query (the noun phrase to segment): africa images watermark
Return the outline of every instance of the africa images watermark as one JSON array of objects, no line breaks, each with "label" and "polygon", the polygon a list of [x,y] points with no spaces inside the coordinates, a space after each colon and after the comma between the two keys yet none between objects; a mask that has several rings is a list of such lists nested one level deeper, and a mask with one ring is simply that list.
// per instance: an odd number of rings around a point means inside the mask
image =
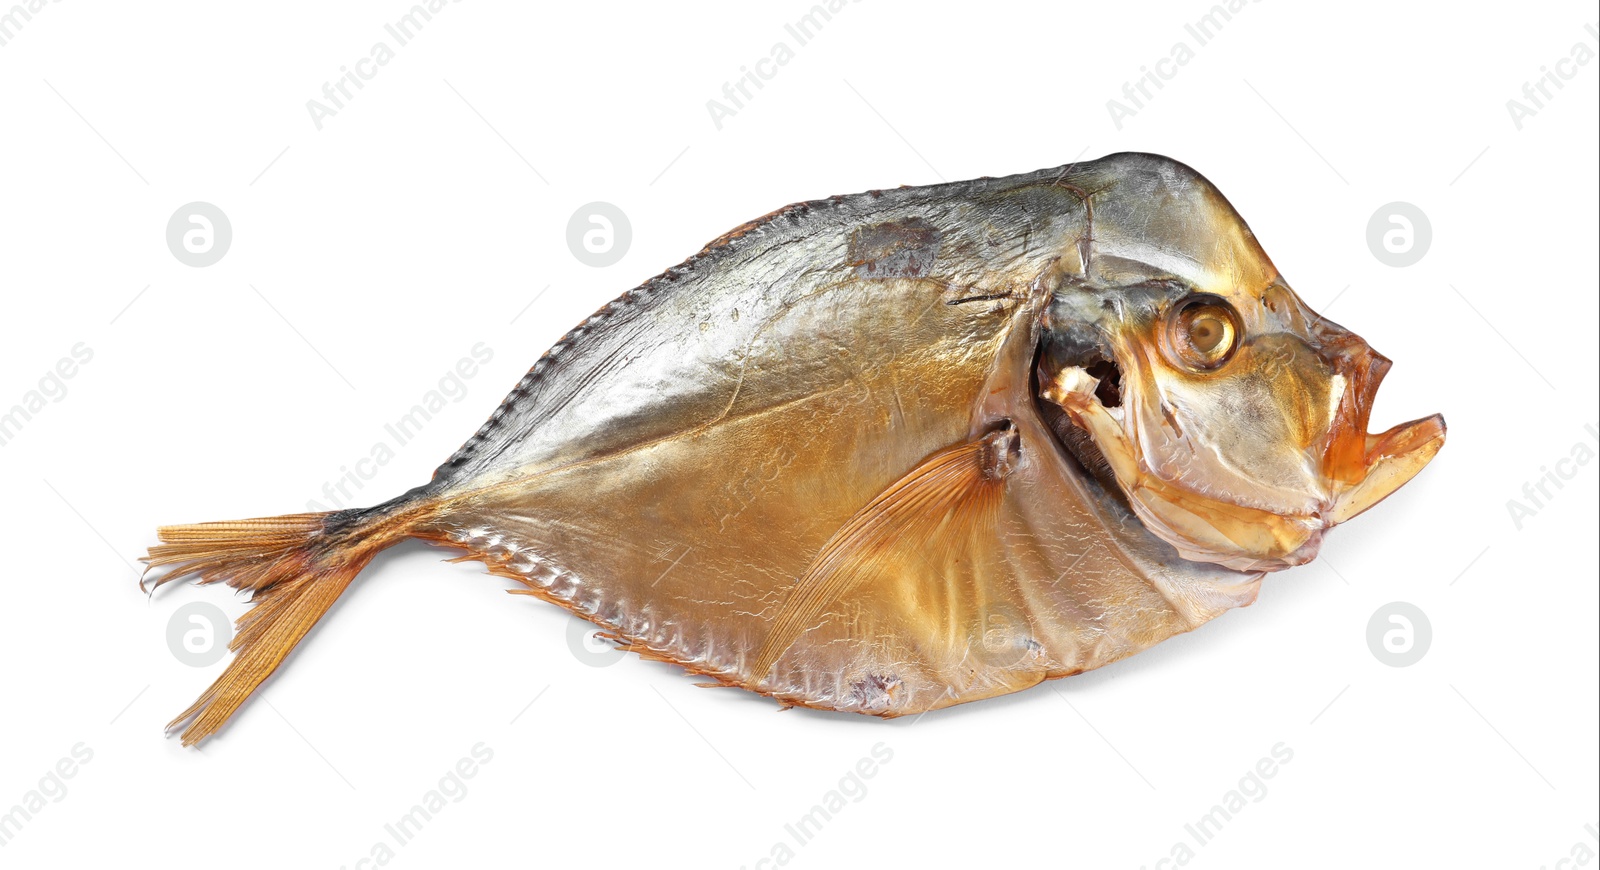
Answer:
[{"label": "africa images watermark", "polygon": [[[1539,477],[1525,483],[1522,488],[1522,500],[1513,497],[1506,502],[1506,507],[1516,530],[1521,532],[1526,521],[1547,507],[1564,486],[1564,482],[1573,480],[1581,468],[1591,463],[1596,458],[1596,450],[1590,444],[1580,440],[1571,447],[1567,456],[1555,461],[1553,470],[1549,465],[1541,465]],[[1600,446],[1600,431],[1593,422],[1584,426],[1590,440]]]},{"label": "africa images watermark", "polygon": [[750,864],[741,865],[741,870],[760,870],[787,865],[796,855],[796,851],[815,839],[824,827],[851,804],[861,802],[868,794],[867,780],[876,776],[882,767],[892,760],[894,752],[886,743],[880,741],[872,746],[868,754],[861,757],[839,780],[835,787],[826,792],[812,808],[793,822],[783,825],[787,838],[774,842],[767,855]]},{"label": "africa images watermark", "polygon": [[[735,116],[755,95],[751,88],[758,91],[796,57],[796,49],[807,45],[835,15],[848,5],[846,0],[827,0],[826,5],[820,3],[812,6],[808,11],[793,22],[784,24],[784,30],[794,41],[794,47],[782,38],[769,49],[768,54],[749,65],[740,67],[741,76],[724,84],[722,90],[724,102],[714,98],[707,101],[706,107],[715,129],[721,131],[725,119]],[[853,4],[861,0],[848,0]]]},{"label": "africa images watermark", "polygon": [[77,374],[81,366],[91,361],[94,355],[93,349],[83,342],[72,345],[68,356],[61,357],[38,381],[36,387],[25,392],[18,402],[0,413],[0,447],[6,446],[17,437],[21,430],[52,403],[58,403],[66,397],[68,390],[66,382]]},{"label": "africa images watermark", "polygon": [[[322,91],[326,103],[314,98],[307,101],[306,107],[312,122],[319,132],[323,129],[324,119],[337,115],[355,95],[351,88],[358,92],[397,56],[397,50],[386,40],[379,40],[369,49],[368,56],[359,59],[347,66],[341,64],[339,77],[324,83]],[[449,5],[461,0],[429,0],[426,4],[418,3],[393,22],[384,24],[384,30],[399,48],[408,46],[435,15]]]},{"label": "africa images watermark", "polygon": [[[48,5],[46,0],[29,0],[25,3],[16,3],[8,9],[0,12],[0,47],[4,47],[16,38],[17,33],[22,30],[27,23],[32,21],[35,14],[43,10]],[[61,0],[49,0],[50,5]]]},{"label": "africa images watermark", "polygon": [[369,847],[368,854],[352,863],[341,865],[341,870],[368,870],[386,865],[396,857],[398,849],[408,844],[451,803],[460,803],[468,793],[467,781],[476,776],[483,767],[493,760],[494,752],[486,743],[480,741],[472,746],[468,755],[462,757],[440,777],[436,785],[430,789],[405,813],[383,826],[384,836]]},{"label": "africa images watermark", "polygon": [[1227,791],[1210,810],[1183,827],[1189,839],[1181,839],[1173,843],[1168,854],[1151,864],[1141,865],[1141,870],[1166,870],[1187,865],[1197,855],[1196,851],[1214,840],[1228,823],[1235,819],[1249,804],[1262,802],[1268,794],[1267,780],[1276,776],[1294,757],[1293,749],[1284,742],[1278,742],[1241,777],[1235,787]]},{"label": "africa images watermark", "polygon": [[[342,508],[397,455],[397,450],[411,441],[432,418],[449,404],[461,402],[468,393],[468,383],[479,371],[479,367],[492,361],[495,352],[483,342],[479,342],[471,348],[469,357],[463,357],[439,379],[435,388],[428,390],[408,412],[384,426],[386,438],[375,443],[366,456],[348,465],[340,465],[340,477],[324,483],[322,494],[335,510]],[[328,511],[329,507],[313,499],[307,502],[307,510],[314,512]]]},{"label": "africa images watermark", "polygon": [[[1507,100],[1506,108],[1516,130],[1520,132],[1524,126],[1524,119],[1537,115],[1565,84],[1577,76],[1579,66],[1587,66],[1596,56],[1596,49],[1584,42],[1573,43],[1567,55],[1548,65],[1540,65],[1540,77],[1523,84],[1521,100],[1514,98]],[[1587,23],[1583,27],[1590,39],[1600,45],[1600,29],[1593,23]]]},{"label": "africa images watermark", "polygon": [[1116,129],[1121,131],[1124,118],[1133,117],[1155,97],[1155,92],[1160,90],[1177,75],[1180,68],[1188,65],[1197,55],[1197,50],[1212,42],[1233,17],[1247,6],[1260,0],[1227,0],[1226,4],[1218,3],[1193,22],[1184,24],[1184,30],[1194,42],[1193,47],[1188,40],[1180,40],[1169,49],[1168,55],[1140,68],[1141,76],[1124,84],[1122,91],[1124,102],[1114,98],[1106,101],[1106,108]]},{"label": "africa images watermark", "polygon": [[52,803],[60,803],[68,794],[67,780],[76,776],[82,766],[88,764],[94,757],[93,751],[84,741],[72,745],[68,755],[62,757],[39,779],[35,787],[26,792],[18,802],[0,816],[0,847],[6,846],[16,838],[26,824],[31,821]]},{"label": "africa images watermark", "polygon": [[[1581,838],[1570,847],[1567,854],[1554,862],[1540,865],[1539,870],[1575,870],[1590,865],[1597,856],[1595,850]],[[1600,845],[1600,827],[1593,823],[1586,823],[1583,827],[1586,838]]]}]

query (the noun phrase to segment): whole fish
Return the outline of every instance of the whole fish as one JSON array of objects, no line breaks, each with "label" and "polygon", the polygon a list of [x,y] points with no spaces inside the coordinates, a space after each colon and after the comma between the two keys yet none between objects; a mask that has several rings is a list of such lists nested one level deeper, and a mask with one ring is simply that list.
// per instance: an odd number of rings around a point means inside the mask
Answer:
[{"label": "whole fish", "polygon": [[443,545],[598,625],[623,648],[792,705],[893,717],[1004,694],[1111,663],[1254,600],[1263,574],[1312,560],[1326,531],[1369,508],[1414,477],[1442,446],[1446,427],[1438,415],[1368,435],[1369,410],[1389,362],[1357,336],[1311,311],[1292,291],[1224,196],[1194,170],[1162,156],[1126,153],[1022,175],[856,194],[791,205],[732,230],[686,261],[607,304],[544,354],[476,433],[424,485],[372,508],[161,528],[146,560],[162,583],[188,575],[250,591],[255,606],[240,618],[227,670],[178,720],[186,746],[213,734],[282,661],[378,551],[408,537]]}]

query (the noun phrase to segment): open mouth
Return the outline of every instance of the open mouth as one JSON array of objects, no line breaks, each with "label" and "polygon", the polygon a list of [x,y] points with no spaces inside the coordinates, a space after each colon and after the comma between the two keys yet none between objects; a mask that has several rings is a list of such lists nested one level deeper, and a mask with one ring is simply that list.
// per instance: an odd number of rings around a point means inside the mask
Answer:
[{"label": "open mouth", "polygon": [[1398,425],[1378,435],[1364,434],[1360,436],[1361,458],[1364,472],[1359,481],[1351,485],[1341,485],[1334,488],[1331,508],[1324,517],[1330,525],[1343,523],[1369,509],[1407,483],[1427,465],[1442,446],[1446,436],[1446,426],[1442,415],[1434,415]]},{"label": "open mouth", "polygon": [[1404,423],[1377,434],[1368,434],[1370,415],[1380,384],[1392,365],[1391,361],[1364,345],[1341,369],[1348,383],[1332,422],[1330,437],[1322,458],[1330,495],[1322,516],[1328,526],[1342,523],[1365,511],[1410,481],[1442,447],[1446,433],[1445,420],[1438,414]]}]

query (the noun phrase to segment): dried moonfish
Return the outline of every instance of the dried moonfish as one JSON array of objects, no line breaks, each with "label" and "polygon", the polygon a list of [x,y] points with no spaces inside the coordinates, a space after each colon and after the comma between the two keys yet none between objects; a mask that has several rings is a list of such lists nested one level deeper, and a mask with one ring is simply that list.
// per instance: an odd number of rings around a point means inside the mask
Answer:
[{"label": "dried moonfish", "polygon": [[733,230],[684,263],[612,301],[546,352],[478,432],[422,486],[373,508],[162,528],[147,560],[165,582],[187,575],[252,591],[226,672],[178,719],[186,745],[213,734],[275,668],[379,550],[410,536],[461,550],[542,598],[599,624],[630,650],[793,705],[896,716],[999,695],[1110,663],[1254,600],[1262,574],[1312,560],[1327,529],[1367,509],[1412,478],[1443,445],[1445,426],[1437,415],[1369,436],[1368,411],[1389,362],[1353,334],[1315,314],[1293,293],[1227,200],[1195,171],[1162,156],[1122,154],[1032,174],[844,196],[790,206]]}]

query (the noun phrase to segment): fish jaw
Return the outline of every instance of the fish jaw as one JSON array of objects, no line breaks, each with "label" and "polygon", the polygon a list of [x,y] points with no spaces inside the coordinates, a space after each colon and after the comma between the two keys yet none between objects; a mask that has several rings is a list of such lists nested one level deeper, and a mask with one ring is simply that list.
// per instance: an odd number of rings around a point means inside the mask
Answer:
[{"label": "fish jaw", "polygon": [[1369,509],[1410,481],[1431,461],[1444,444],[1447,428],[1442,415],[1434,415],[1398,425],[1378,435],[1365,435],[1363,462],[1365,473],[1356,484],[1337,489],[1325,514],[1330,525],[1343,523]]},{"label": "fish jaw", "polygon": [[[1446,426],[1440,414],[1399,425],[1379,435],[1360,434],[1360,453],[1349,456],[1347,435],[1334,439],[1346,462],[1359,463],[1359,470],[1348,484],[1330,477],[1328,495],[1317,508],[1303,513],[1280,513],[1209,498],[1151,473],[1126,431],[1118,410],[1108,409],[1094,397],[1098,381],[1080,367],[1064,367],[1051,381],[1041,384],[1041,397],[1061,407],[1078,427],[1088,432],[1106,459],[1130,506],[1151,531],[1174,547],[1183,558],[1246,571],[1277,571],[1311,562],[1318,554],[1326,531],[1369,509],[1415,477],[1444,444]],[[1373,366],[1379,375],[1362,388],[1362,397],[1348,400],[1362,405],[1355,413],[1364,427],[1372,393],[1388,361]]]},{"label": "fish jaw", "polygon": [[1081,367],[1063,367],[1052,380],[1041,384],[1041,397],[1063,408],[1073,424],[1087,431],[1108,463],[1131,508],[1149,530],[1175,548],[1186,560],[1213,563],[1239,571],[1275,571],[1305,563],[1316,556],[1327,522],[1315,514],[1283,514],[1208,498],[1151,473],[1117,415],[1094,397],[1099,381]]},{"label": "fish jaw", "polygon": [[1438,414],[1404,423],[1379,434],[1368,434],[1370,415],[1380,384],[1392,366],[1390,360],[1347,332],[1334,362],[1347,384],[1332,421],[1331,434],[1321,460],[1327,495],[1320,512],[1330,526],[1345,522],[1372,507],[1415,477],[1442,448],[1447,431],[1443,417]]}]

